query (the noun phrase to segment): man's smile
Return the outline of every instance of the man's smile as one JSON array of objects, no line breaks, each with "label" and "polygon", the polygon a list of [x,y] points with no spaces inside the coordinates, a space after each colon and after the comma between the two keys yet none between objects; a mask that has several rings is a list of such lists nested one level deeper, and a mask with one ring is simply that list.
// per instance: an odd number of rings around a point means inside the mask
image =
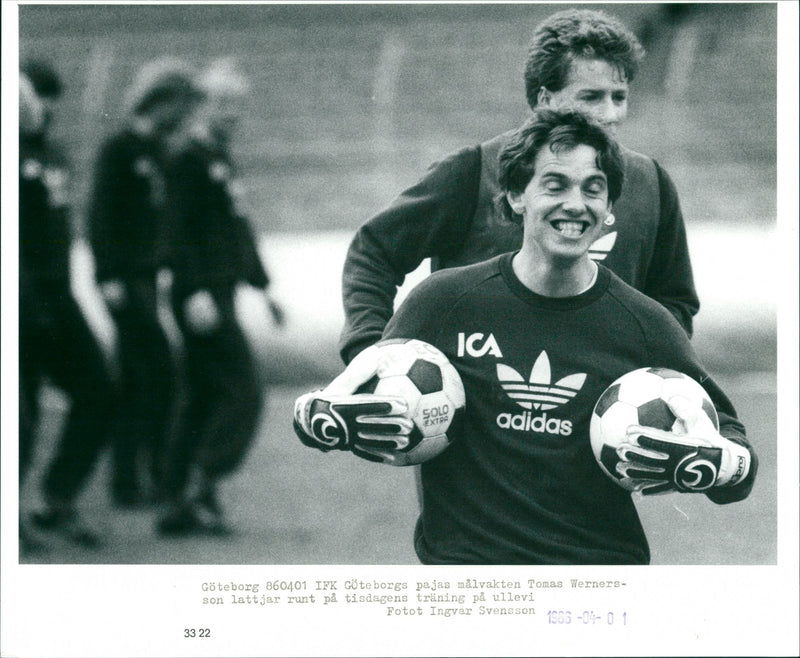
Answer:
[{"label": "man's smile", "polygon": [[550,222],[551,226],[560,233],[563,237],[570,238],[578,238],[582,236],[585,231],[589,228],[591,222],[578,220],[557,219]]}]

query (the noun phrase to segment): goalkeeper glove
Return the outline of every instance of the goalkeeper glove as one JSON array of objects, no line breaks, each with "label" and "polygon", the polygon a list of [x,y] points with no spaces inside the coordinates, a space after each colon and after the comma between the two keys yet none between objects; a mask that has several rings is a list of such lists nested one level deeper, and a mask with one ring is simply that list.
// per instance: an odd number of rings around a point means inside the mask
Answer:
[{"label": "goalkeeper glove", "polygon": [[344,371],[323,390],[306,394],[296,399],[294,411],[294,430],[305,445],[325,451],[334,450],[352,450],[359,456],[366,456],[358,449],[360,441],[366,441],[363,447],[388,451],[401,450],[408,446],[410,434],[414,426],[412,421],[407,417],[408,405],[401,397],[354,393],[358,388],[375,376],[378,366],[378,347],[372,346],[358,354]]},{"label": "goalkeeper glove", "polygon": [[327,389],[302,395],[295,401],[294,416],[294,430],[305,445],[325,451],[358,449],[359,442],[365,441],[372,446],[381,445],[387,450],[401,450],[408,446],[413,423],[406,415],[408,408],[406,402],[398,397],[369,394],[337,395],[327,393]]},{"label": "goalkeeper glove", "polygon": [[668,401],[668,405],[685,429],[686,435],[638,425],[630,425],[627,430],[628,441],[616,448],[621,460],[617,468],[628,488],[646,495],[665,493],[672,491],[687,492],[704,492],[714,487],[732,486],[746,478],[750,469],[751,455],[747,448],[721,436],[705,413],[696,408],[683,397],[677,396]]}]

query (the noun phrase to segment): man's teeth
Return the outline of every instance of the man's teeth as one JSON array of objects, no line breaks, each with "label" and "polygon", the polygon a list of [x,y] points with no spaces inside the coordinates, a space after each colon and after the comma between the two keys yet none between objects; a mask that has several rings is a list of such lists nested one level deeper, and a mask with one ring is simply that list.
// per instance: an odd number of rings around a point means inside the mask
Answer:
[{"label": "man's teeth", "polygon": [[553,226],[564,236],[570,238],[576,238],[581,236],[586,227],[586,223],[575,221],[562,221],[553,222]]}]

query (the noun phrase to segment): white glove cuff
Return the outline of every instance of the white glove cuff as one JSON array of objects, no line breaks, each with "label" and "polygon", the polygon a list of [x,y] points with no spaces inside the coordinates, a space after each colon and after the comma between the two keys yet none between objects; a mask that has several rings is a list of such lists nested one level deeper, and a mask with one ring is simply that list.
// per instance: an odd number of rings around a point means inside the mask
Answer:
[{"label": "white glove cuff", "polygon": [[746,478],[749,472],[751,463],[751,456],[749,450],[745,447],[733,441],[726,439],[727,445],[723,448],[721,461],[718,475],[715,486],[734,486]]},{"label": "white glove cuff", "polygon": [[303,430],[310,434],[309,412],[311,404],[315,398],[322,391],[316,390],[299,396],[296,400],[294,407],[294,417]]}]

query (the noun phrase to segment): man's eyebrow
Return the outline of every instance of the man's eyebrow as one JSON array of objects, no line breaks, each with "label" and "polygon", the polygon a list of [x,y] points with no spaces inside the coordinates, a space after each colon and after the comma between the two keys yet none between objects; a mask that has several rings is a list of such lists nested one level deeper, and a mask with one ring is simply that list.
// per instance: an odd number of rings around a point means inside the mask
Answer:
[{"label": "man's eyebrow", "polygon": [[606,175],[602,172],[593,174],[584,179],[584,184],[589,184],[597,182],[602,182],[608,185],[608,179]]}]

